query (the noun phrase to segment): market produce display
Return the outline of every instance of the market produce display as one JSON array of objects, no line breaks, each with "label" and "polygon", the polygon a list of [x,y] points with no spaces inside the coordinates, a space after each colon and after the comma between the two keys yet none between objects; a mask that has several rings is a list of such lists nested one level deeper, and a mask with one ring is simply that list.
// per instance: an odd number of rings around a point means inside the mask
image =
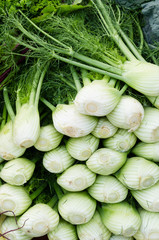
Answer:
[{"label": "market produce display", "polygon": [[0,239],[17,240],[29,240],[44,236],[50,240],[159,240],[159,97],[159,64],[158,44],[155,38],[146,42],[147,37],[143,33],[146,28],[143,22],[146,7],[149,1],[130,2],[124,6],[122,1],[100,0],[48,1],[26,1],[2,1],[0,5],[1,9],[0,38],[1,47],[0,52],[1,65],[0,70],[0,102],[0,226]]}]

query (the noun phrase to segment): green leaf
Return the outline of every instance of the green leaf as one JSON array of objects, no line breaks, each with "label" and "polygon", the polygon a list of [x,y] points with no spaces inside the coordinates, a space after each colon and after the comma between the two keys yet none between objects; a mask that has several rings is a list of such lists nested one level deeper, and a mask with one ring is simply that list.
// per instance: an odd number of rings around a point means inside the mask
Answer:
[{"label": "green leaf", "polygon": [[46,20],[52,16],[52,13],[45,13],[42,15],[31,19],[31,20],[36,23],[41,22]]},{"label": "green leaf", "polygon": [[78,4],[74,5],[70,5],[64,4],[60,6],[57,8],[57,14],[66,14],[66,15],[72,12],[82,9],[89,7],[89,5],[84,6],[82,5],[76,5]]},{"label": "green leaf", "polygon": [[55,6],[47,6],[40,12],[43,13],[51,13],[56,11],[56,10]]}]

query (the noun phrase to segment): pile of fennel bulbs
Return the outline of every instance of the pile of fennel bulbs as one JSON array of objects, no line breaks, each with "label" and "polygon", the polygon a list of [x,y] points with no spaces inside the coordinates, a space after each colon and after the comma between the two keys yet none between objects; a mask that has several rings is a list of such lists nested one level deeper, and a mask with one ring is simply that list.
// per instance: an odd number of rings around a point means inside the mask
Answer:
[{"label": "pile of fennel bulbs", "polygon": [[[51,67],[36,72],[35,79],[29,102],[30,105],[20,103],[19,94],[20,88],[17,89],[16,114],[14,113],[8,98],[5,87],[4,92],[4,100],[6,105],[3,109],[2,118],[6,120],[1,122],[0,139],[2,143],[2,151],[0,147],[1,167],[0,176],[1,180],[0,193],[0,211],[2,216],[2,223],[0,223],[0,233],[4,239],[28,240],[47,235],[49,240],[155,240],[159,239],[159,150],[159,111],[157,107],[142,102],[142,94],[146,94],[147,99],[157,98],[157,86],[153,86],[155,91],[149,97],[140,84],[137,90],[141,89],[140,98],[135,95],[129,93],[127,83],[122,85],[111,74],[96,70],[100,74],[100,78],[91,78],[91,69],[78,68],[66,66],[72,72],[68,80],[60,78],[63,85],[63,94],[66,100],[60,103],[56,102],[53,106],[48,100],[47,90],[44,97],[39,103],[39,97],[41,85],[45,86],[45,81],[47,77],[46,71],[51,71]],[[48,191],[51,200],[37,203],[29,196],[25,187],[39,169],[41,163],[45,175],[49,174],[48,185],[53,183],[54,191]],[[123,76],[131,80],[132,66],[136,69],[135,73],[144,83],[144,78],[141,78],[140,73],[147,70],[141,67],[146,64],[138,54],[136,59],[132,60],[134,54],[130,54],[125,65],[128,70],[131,64],[129,76]],[[16,139],[24,138],[24,133],[33,135],[34,139],[20,143]],[[14,154],[9,153],[4,154],[3,143],[7,150],[14,150]],[[40,112],[45,104],[48,108],[43,116]],[[34,155],[38,153],[40,160],[34,163]],[[17,124],[15,124],[16,115],[20,116]],[[58,93],[59,89],[52,88],[52,91]],[[31,153],[30,159],[26,157],[27,152]],[[92,1],[95,5],[101,1]],[[13,148],[7,148],[11,142]],[[42,182],[45,182],[44,175],[42,175]],[[34,123],[36,127],[36,135],[34,131]],[[26,122],[25,130],[22,123]],[[155,77],[155,83],[159,82]],[[38,83],[36,79],[41,79]],[[139,69],[135,68],[138,64]],[[56,58],[62,61],[62,58]],[[16,134],[18,129],[18,138]],[[59,73],[63,72],[58,69]]]},{"label": "pile of fennel bulbs", "polygon": [[[159,238],[158,222],[159,218],[159,165],[158,149],[159,143],[159,110],[151,106],[145,106],[137,99],[127,94],[127,86],[120,86],[119,82],[106,76],[96,80],[91,80],[87,71],[83,70],[79,71],[71,66],[72,83],[76,92],[74,100],[54,106],[42,97],[38,108],[45,104],[49,109],[44,119],[50,115],[49,122],[43,126],[43,119],[41,119],[41,125],[37,140],[33,146],[25,146],[25,152],[7,160],[2,156],[1,170],[0,175],[2,182],[0,189],[0,210],[6,217],[1,226],[1,235],[9,239],[30,239],[47,235],[49,240],[60,239],[73,240],[78,239],[82,240],[95,239],[104,240],[123,239],[127,240],[137,239],[154,240]],[[37,168],[38,171],[38,164],[42,164],[46,177],[48,172],[53,180],[54,193],[47,192],[54,200],[36,203],[29,198],[26,188],[28,182],[34,175]],[[34,152],[38,152],[41,160],[34,163]],[[4,96],[8,112],[11,111],[7,104],[5,87]],[[30,159],[25,158],[28,150],[32,155]],[[27,133],[29,130],[33,124],[29,124]],[[5,133],[2,128],[0,136]],[[36,119],[30,117],[30,122]]]}]

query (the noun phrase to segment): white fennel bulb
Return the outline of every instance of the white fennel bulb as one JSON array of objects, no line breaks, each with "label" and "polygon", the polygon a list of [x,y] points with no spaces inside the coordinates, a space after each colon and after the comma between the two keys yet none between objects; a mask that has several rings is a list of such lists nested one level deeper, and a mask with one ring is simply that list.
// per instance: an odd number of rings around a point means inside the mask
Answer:
[{"label": "white fennel bulb", "polygon": [[113,176],[104,176],[98,175],[93,185],[88,188],[88,193],[95,199],[100,202],[107,203],[117,203],[122,201],[126,198],[128,193],[128,189],[118,180]]},{"label": "white fennel bulb", "polygon": [[28,236],[20,229],[18,229],[18,226],[14,217],[7,217],[4,221],[1,227],[1,233],[6,235],[4,235],[7,239],[12,240],[31,240],[32,238]]},{"label": "white fennel bulb", "polygon": [[[18,220],[18,225],[19,227],[23,226],[22,231],[27,235],[33,238],[34,237],[38,237],[43,236],[54,230],[57,226],[59,222],[59,217],[58,213],[54,210],[48,205],[43,203],[38,203],[31,207],[22,215],[20,217]],[[23,225],[24,223],[24,227]]]},{"label": "white fennel bulb", "polygon": [[76,164],[67,169],[57,178],[57,182],[60,186],[66,190],[71,192],[75,192],[84,190],[89,187],[93,184],[96,178],[96,174],[91,171],[85,164]]},{"label": "white fennel bulb", "polygon": [[135,144],[137,140],[137,138],[133,132],[128,132],[127,130],[123,129],[118,129],[118,130],[112,137],[105,139],[103,139],[103,146],[107,148],[113,149],[120,152],[128,152]]},{"label": "white fennel bulb", "polygon": [[19,146],[14,143],[12,132],[13,130],[13,126],[12,121],[8,121],[1,130],[0,133],[0,142],[4,144],[0,144],[0,157],[5,160],[11,160],[15,158],[19,157],[23,155],[26,149],[23,147]]},{"label": "white fennel bulb", "polygon": [[57,131],[61,133],[70,137],[80,137],[85,136],[92,132],[95,127],[97,123],[97,118],[92,116],[89,116],[79,113],[76,108],[74,104],[66,105],[68,104],[58,104],[54,111],[53,110],[52,116],[54,125]]},{"label": "white fennel bulb", "polygon": [[31,205],[32,201],[32,200],[26,190],[23,186],[16,186],[10,185],[6,183],[0,186],[0,212],[5,212],[4,214],[8,216],[13,216],[13,212],[15,215],[15,216],[19,216],[20,215],[27,210],[27,208]]},{"label": "white fennel bulb", "polygon": [[86,162],[87,167],[92,171],[98,174],[103,175],[109,175],[116,172],[117,171],[121,168],[126,161],[127,157],[127,154],[125,153],[119,152],[112,149],[106,148],[101,148],[97,150],[96,150]]},{"label": "white fennel bulb", "polygon": [[159,166],[155,163],[140,157],[132,157],[128,159],[123,167],[116,173],[115,174],[118,179],[128,188],[134,190],[140,190],[148,188],[154,185],[159,179]]},{"label": "white fennel bulb", "polygon": [[159,73],[159,68],[157,65],[143,61],[135,60],[131,61],[128,61],[124,62],[123,67],[123,71],[122,75],[124,78],[124,82],[133,88],[142,93],[145,95],[152,96],[158,96],[159,94],[159,77],[158,79]]},{"label": "white fennel bulb", "polygon": [[148,143],[154,143],[159,141],[159,110],[155,108],[151,107],[145,107],[144,113],[145,112],[143,120],[138,129],[134,131],[134,133],[137,137],[138,138],[143,142]]},{"label": "white fennel bulb", "polygon": [[75,159],[71,157],[71,156],[68,152],[65,146],[62,145],[58,147],[57,148],[45,153],[43,157],[43,165],[49,172],[54,173],[60,173],[62,172],[69,167],[75,162]]},{"label": "white fennel bulb", "polygon": [[91,239],[98,240],[109,240],[111,235],[110,231],[107,229],[103,223],[99,214],[97,210],[91,220],[87,223],[79,225],[77,225],[77,233],[80,240],[93,240]]},{"label": "white fennel bulb", "polygon": [[57,227],[52,231],[48,233],[48,236],[47,234],[49,240],[78,240],[76,231],[76,227],[73,225],[67,222],[61,218]]},{"label": "white fennel bulb", "polygon": [[80,161],[84,161],[87,160],[98,147],[99,146],[99,142],[100,140],[94,136],[90,134],[88,135],[83,137],[75,138],[69,138],[66,143],[66,148],[70,155],[74,158]]},{"label": "white fennel bulb", "polygon": [[143,119],[144,115],[144,109],[141,103],[136,99],[130,96],[126,95],[122,96],[119,102],[113,111],[107,115],[108,120],[115,126],[119,128],[128,129],[129,132],[132,132],[136,130],[140,125]]},{"label": "white fennel bulb", "polygon": [[155,212],[159,212],[159,182],[157,182],[157,183],[149,188],[141,190],[132,190],[131,193],[132,195],[140,205],[142,208],[148,211]]},{"label": "white fennel bulb", "polygon": [[112,136],[117,132],[118,128],[111,123],[106,117],[103,117],[99,118],[98,122],[95,128],[92,132],[92,136],[93,135],[98,138],[108,138]]},{"label": "white fennel bulb", "polygon": [[13,137],[15,144],[21,147],[29,148],[35,144],[39,136],[40,132],[40,122],[39,113],[37,107],[33,105],[26,103],[25,105],[24,103],[16,115],[13,124]]},{"label": "white fennel bulb", "polygon": [[80,89],[77,94],[75,98],[74,103],[78,111],[83,114],[94,116],[104,116],[111,112],[115,107],[119,101],[122,93],[118,90],[114,88],[109,86],[107,82],[104,80],[94,80],[94,81]]},{"label": "white fennel bulb", "polygon": [[35,148],[40,151],[49,151],[58,147],[62,139],[63,135],[56,130],[52,124],[48,124],[50,125],[42,126],[40,129],[40,134],[35,144],[34,145]]},{"label": "white fennel bulb", "polygon": [[145,158],[149,160],[151,160],[155,162],[159,162],[159,142],[153,143],[149,143],[139,142],[139,143],[135,145],[135,146],[132,150],[131,152],[137,156]]},{"label": "white fennel bulb", "polygon": [[28,159],[24,158],[15,158],[17,159],[13,159],[13,160],[6,163],[5,164],[2,169],[0,173],[0,177],[6,182],[12,185],[22,185],[26,183],[32,176],[35,168],[35,163]]},{"label": "white fennel bulb", "polygon": [[132,240],[135,238],[131,237],[125,237],[121,235],[112,235],[109,240]]},{"label": "white fennel bulb", "polygon": [[125,202],[116,203],[110,204],[112,203],[104,204],[103,204],[101,209],[100,210],[101,217],[104,224],[113,234],[118,235],[122,235],[126,237],[132,237],[138,230],[141,224],[141,219],[139,214],[137,210],[131,205],[127,202],[123,201]]},{"label": "white fennel bulb", "polygon": [[134,238],[137,240],[158,240],[159,238],[159,213],[157,213],[149,212],[143,209],[139,209],[139,213],[141,218],[141,225],[137,232],[135,233]]},{"label": "white fennel bulb", "polygon": [[87,192],[83,191],[84,192],[79,192],[69,193],[65,194],[59,201],[58,204],[58,210],[63,219],[67,221],[72,224],[77,225],[87,223],[93,216],[95,212],[96,206],[96,202]]}]

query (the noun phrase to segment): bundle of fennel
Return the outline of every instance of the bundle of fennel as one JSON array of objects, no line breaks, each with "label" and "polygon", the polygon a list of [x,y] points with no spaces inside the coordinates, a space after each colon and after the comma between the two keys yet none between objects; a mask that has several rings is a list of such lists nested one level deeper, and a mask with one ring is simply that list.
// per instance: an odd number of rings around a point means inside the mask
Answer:
[{"label": "bundle of fennel", "polygon": [[[158,153],[159,139],[159,111],[156,104],[159,91],[159,69],[155,55],[151,59],[138,22],[123,12],[117,6],[117,10],[107,0],[107,7],[102,0],[92,0],[91,8],[84,8],[78,12],[64,16],[59,15],[53,16],[37,25],[21,12],[18,19],[10,15],[4,24],[6,40],[6,49],[13,44],[19,44],[30,49],[26,62],[18,76],[14,76],[20,80],[15,83],[11,82],[3,91],[2,101],[0,139],[2,143],[0,147],[1,167],[0,175],[2,183],[0,187],[0,212],[6,217],[0,227],[1,236],[7,239],[27,240],[47,235],[48,239],[83,240],[159,240],[159,234],[158,224],[159,218],[159,157]],[[134,34],[140,37],[141,42],[138,49],[133,42],[132,32],[134,23],[138,30]],[[39,183],[30,191],[30,183],[35,176]],[[130,29],[125,29],[129,37],[122,30],[128,23]],[[140,55],[143,47],[145,59]],[[12,29],[8,26],[12,22]],[[151,62],[145,62],[148,58]]]}]

